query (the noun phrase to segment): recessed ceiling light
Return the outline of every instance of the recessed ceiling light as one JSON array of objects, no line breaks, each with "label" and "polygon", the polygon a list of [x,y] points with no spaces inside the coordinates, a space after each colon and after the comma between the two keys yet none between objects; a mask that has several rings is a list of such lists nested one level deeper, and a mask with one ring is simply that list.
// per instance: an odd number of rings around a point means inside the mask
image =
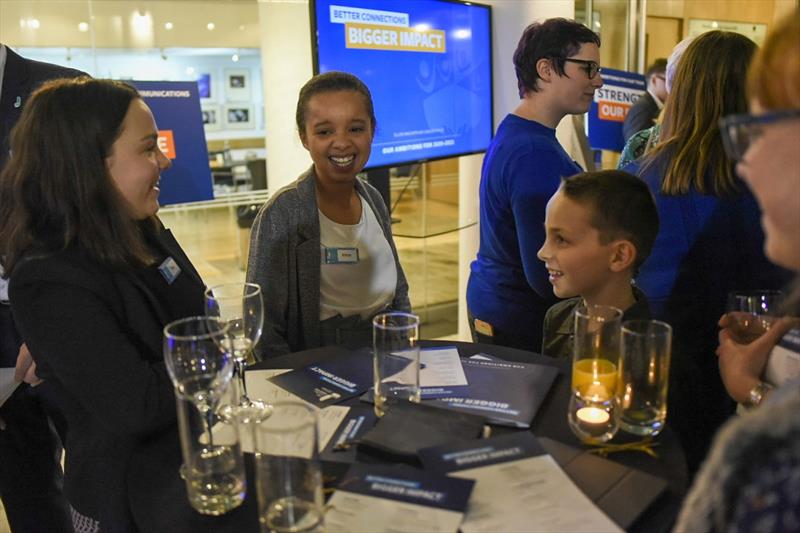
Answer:
[{"label": "recessed ceiling light", "polygon": [[78,28],[80,32],[87,32],[89,29],[89,24],[86,22],[81,22],[78,24]]},{"label": "recessed ceiling light", "polygon": [[234,62],[238,62],[239,60],[239,55],[237,54],[233,54],[231,58],[232,61]]},{"label": "recessed ceiling light", "polygon": [[174,26],[172,22],[167,22],[164,24],[164,28],[167,30],[172,30]]},{"label": "recessed ceiling light", "polygon": [[206,27],[209,31],[213,31],[215,29],[215,25],[213,22],[209,22]]}]

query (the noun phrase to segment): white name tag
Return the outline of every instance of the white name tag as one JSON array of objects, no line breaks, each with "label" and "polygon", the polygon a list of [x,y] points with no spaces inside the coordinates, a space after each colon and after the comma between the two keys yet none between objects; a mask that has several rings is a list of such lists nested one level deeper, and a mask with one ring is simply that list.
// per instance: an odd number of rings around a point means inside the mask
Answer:
[{"label": "white name tag", "polygon": [[350,248],[325,248],[323,252],[323,257],[325,264],[354,264],[359,262],[358,248],[354,247]]},{"label": "white name tag", "polygon": [[170,286],[181,273],[181,269],[172,257],[167,257],[161,264],[158,268],[161,274],[167,282]]}]

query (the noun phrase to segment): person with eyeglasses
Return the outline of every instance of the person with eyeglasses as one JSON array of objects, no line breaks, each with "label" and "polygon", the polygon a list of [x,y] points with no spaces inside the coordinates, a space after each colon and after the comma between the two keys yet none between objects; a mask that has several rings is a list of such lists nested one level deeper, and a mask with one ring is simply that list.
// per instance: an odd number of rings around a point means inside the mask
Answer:
[{"label": "person with eyeglasses", "polygon": [[649,299],[653,317],[673,325],[673,344],[668,403],[668,422],[678,435],[684,449],[690,474],[695,473],[704,459],[716,430],[735,412],[735,404],[729,397],[722,382],[715,354],[718,344],[718,319],[726,310],[728,293],[733,291],[781,288],[791,275],[767,261],[763,251],[764,236],[759,224],[760,214],[755,198],[734,172],[734,162],[725,154],[717,123],[723,115],[744,112],[748,107],[745,93],[747,68],[758,47],[750,39],[732,32],[712,31],[698,36],[691,42],[680,60],[665,109],[658,144],[624,170],[640,176],[651,187],[662,223],[651,254],[641,267],[635,282]]},{"label": "person with eyeglasses", "polygon": [[[674,531],[797,531],[800,526],[800,376],[784,383],[769,394],[765,405],[731,421],[719,433],[709,456],[684,502]],[[796,277],[784,308],[788,315],[800,316],[800,224],[800,66],[800,11],[780,21],[768,36],[748,75],[748,95],[751,113],[729,116],[721,122],[721,132],[730,158],[737,161],[736,172],[753,192],[762,211],[761,221],[766,237],[764,248],[769,260],[795,271]],[[735,343],[723,328],[720,334],[720,369],[723,374],[738,367],[729,377],[736,375],[758,382],[769,350],[780,338],[780,327],[773,326],[763,337],[747,345]],[[796,330],[786,335],[796,341],[800,333]]]},{"label": "person with eyeglasses", "polygon": [[666,76],[667,58],[657,58],[648,68],[645,75],[647,83],[647,89],[629,110],[623,124],[623,136],[626,142],[636,133],[653,126],[660,112],[663,108],[668,95],[666,87]]},{"label": "person with eyeglasses", "polygon": [[586,113],[592,103],[595,91],[603,85],[600,69],[600,37],[582,24],[569,20],[557,18],[529,25],[524,31],[513,57],[520,97],[520,104],[503,119],[488,149],[483,163],[480,187],[480,244],[476,260],[472,262],[467,291],[469,322],[474,341],[536,351],[541,348],[544,314],[555,301],[547,270],[536,256],[545,239],[544,223],[546,203],[558,188],[561,179],[581,172],[581,168],[556,140],[555,128],[566,115]]}]

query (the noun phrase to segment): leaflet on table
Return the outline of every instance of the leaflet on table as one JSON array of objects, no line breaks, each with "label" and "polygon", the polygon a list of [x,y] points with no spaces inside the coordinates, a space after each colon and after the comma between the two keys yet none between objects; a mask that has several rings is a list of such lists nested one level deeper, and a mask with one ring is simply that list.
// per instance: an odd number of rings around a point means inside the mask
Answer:
[{"label": "leaflet on table", "polygon": [[364,351],[357,351],[331,360],[318,362],[303,368],[294,370],[269,379],[274,383],[314,405],[320,407],[335,404],[364,392],[371,386],[373,373],[371,355]]},{"label": "leaflet on table", "polygon": [[793,328],[783,336],[776,346],[774,346],[769,355],[764,373],[764,379],[769,383],[776,386],[780,386],[787,381],[800,378],[800,328]]},{"label": "leaflet on table", "polygon": [[541,404],[544,400],[558,372],[558,368],[544,365],[509,362],[497,359],[468,358],[460,360],[469,385],[461,393],[429,401],[434,405],[484,416],[492,424],[523,428],[529,428],[532,421]]},{"label": "leaflet on table", "polygon": [[547,455],[531,433],[519,432],[472,443],[420,450],[419,455],[426,470],[444,473],[455,477],[475,480],[476,484],[471,496],[467,513],[461,525],[462,533],[494,531],[622,531],[570,479],[551,456]]},{"label": "leaflet on table", "polygon": [[348,471],[328,503],[325,518],[326,530],[330,532],[364,532],[387,531],[420,532],[456,532],[461,524],[474,484],[471,480],[454,478],[410,468],[355,464]]},{"label": "leaflet on table", "polygon": [[[268,380],[272,377],[287,373],[291,369],[267,369],[263,370],[250,370],[246,374],[248,393],[252,399],[257,399],[269,404],[281,401],[296,401],[306,403],[303,399],[294,395]],[[318,430],[318,445],[320,450],[325,449],[349,412],[350,407],[334,405],[321,409],[309,404],[317,410]],[[226,438],[232,440],[233,430],[232,426],[220,422],[214,425],[213,432],[215,441],[224,442]],[[251,431],[240,431],[239,438],[243,451],[250,453],[255,451]],[[230,396],[226,401],[231,401]]]},{"label": "leaflet on table", "polygon": [[464,394],[467,388],[468,382],[464,372],[459,353],[456,347],[450,346],[446,347],[426,348],[420,351],[421,368],[420,373],[420,383],[421,397],[425,399],[438,398]]},{"label": "leaflet on table", "polygon": [[354,462],[356,458],[357,448],[356,444],[358,439],[367,432],[375,425],[377,417],[372,407],[355,406],[350,408],[346,415],[341,421],[324,447],[320,447],[322,459],[327,461],[342,462]]}]

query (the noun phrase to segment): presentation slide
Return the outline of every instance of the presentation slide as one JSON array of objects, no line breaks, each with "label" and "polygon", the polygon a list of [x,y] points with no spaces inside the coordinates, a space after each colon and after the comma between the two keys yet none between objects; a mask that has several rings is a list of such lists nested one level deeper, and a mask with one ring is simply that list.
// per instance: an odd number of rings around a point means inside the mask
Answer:
[{"label": "presentation slide", "polygon": [[478,152],[486,150],[492,135],[492,87],[490,10],[488,6],[438,0],[316,0],[312,5],[312,32],[316,31],[315,67],[318,73],[337,70],[353,73],[368,85],[374,99],[377,127],[368,168],[403,165],[410,162]]}]

